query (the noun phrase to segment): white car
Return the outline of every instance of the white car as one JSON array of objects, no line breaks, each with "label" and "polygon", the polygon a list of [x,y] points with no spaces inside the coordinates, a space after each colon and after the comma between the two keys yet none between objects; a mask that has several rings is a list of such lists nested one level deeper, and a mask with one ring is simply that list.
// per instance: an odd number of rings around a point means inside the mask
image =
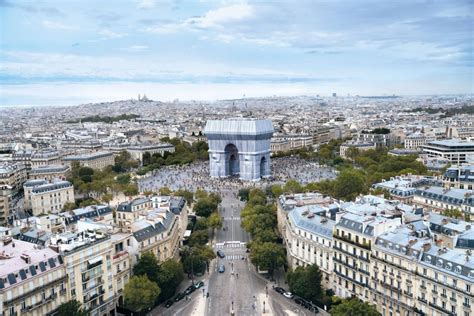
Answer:
[{"label": "white car", "polygon": [[282,294],[287,298],[291,299],[295,296],[290,292],[286,292]]}]

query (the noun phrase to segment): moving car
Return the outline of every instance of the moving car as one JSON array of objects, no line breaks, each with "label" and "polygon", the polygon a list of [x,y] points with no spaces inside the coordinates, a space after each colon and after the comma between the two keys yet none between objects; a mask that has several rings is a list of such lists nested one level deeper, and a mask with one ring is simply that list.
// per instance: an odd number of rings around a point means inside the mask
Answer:
[{"label": "moving car", "polygon": [[225,256],[224,252],[222,250],[218,250],[217,252],[217,256],[221,257],[219,258],[224,258]]},{"label": "moving car", "polygon": [[284,292],[283,295],[284,296],[287,298],[291,299],[295,296],[290,292]]},{"label": "moving car", "polygon": [[200,281],[198,282],[193,286],[197,289],[198,289],[204,286],[204,282],[202,281]]},{"label": "moving car", "polygon": [[225,272],[225,268],[224,264],[221,264],[219,267],[218,272],[220,273],[224,273]]},{"label": "moving car", "polygon": [[173,300],[168,300],[165,305],[166,309],[167,308],[171,307],[174,303]]},{"label": "moving car", "polygon": [[282,294],[286,292],[286,290],[280,287],[275,287],[274,290],[279,293]]}]

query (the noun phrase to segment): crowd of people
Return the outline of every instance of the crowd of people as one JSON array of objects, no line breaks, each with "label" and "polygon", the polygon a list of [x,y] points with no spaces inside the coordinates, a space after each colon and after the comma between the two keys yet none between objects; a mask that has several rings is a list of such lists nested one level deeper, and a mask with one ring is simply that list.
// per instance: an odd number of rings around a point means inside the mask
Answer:
[{"label": "crowd of people", "polygon": [[307,161],[298,157],[284,157],[272,159],[271,163],[272,177],[258,181],[245,181],[240,179],[236,176],[225,178],[213,178],[209,176],[209,162],[202,162],[178,166],[168,166],[155,170],[144,177],[138,180],[139,192],[156,191],[163,187],[167,187],[173,191],[181,189],[188,190],[193,192],[199,189],[218,192],[227,191],[236,191],[243,187],[263,187],[274,184],[282,184],[291,179],[294,179],[303,184],[311,182],[316,182],[323,179],[332,179],[336,177],[334,169],[326,166],[322,166],[314,162]]}]

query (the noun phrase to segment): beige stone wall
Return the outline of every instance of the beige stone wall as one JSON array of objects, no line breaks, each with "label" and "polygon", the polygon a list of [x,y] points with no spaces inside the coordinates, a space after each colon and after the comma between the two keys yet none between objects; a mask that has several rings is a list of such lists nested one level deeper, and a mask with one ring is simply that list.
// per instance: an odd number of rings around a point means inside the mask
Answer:
[{"label": "beige stone wall", "polygon": [[[34,216],[41,214],[58,213],[62,211],[63,206],[67,203],[74,203],[74,190],[72,186],[67,188],[41,193],[31,193],[31,208]],[[27,197],[25,194],[25,200]]]}]

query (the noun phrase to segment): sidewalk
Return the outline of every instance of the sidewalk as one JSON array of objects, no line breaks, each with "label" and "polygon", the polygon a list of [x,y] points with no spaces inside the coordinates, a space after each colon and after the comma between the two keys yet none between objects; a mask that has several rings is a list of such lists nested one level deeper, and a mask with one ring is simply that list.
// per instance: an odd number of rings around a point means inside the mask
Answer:
[{"label": "sidewalk", "polygon": [[[274,315],[273,311],[273,307],[272,307],[270,302],[271,302],[270,298],[266,296],[266,293],[258,293],[257,300],[257,310],[259,315]],[[263,307],[265,306],[265,314],[263,311]],[[265,305],[264,304],[265,301]]]},{"label": "sidewalk", "polygon": [[191,314],[192,315],[200,316],[205,315],[206,305],[206,299],[203,295],[199,295],[195,304],[195,306]]}]

